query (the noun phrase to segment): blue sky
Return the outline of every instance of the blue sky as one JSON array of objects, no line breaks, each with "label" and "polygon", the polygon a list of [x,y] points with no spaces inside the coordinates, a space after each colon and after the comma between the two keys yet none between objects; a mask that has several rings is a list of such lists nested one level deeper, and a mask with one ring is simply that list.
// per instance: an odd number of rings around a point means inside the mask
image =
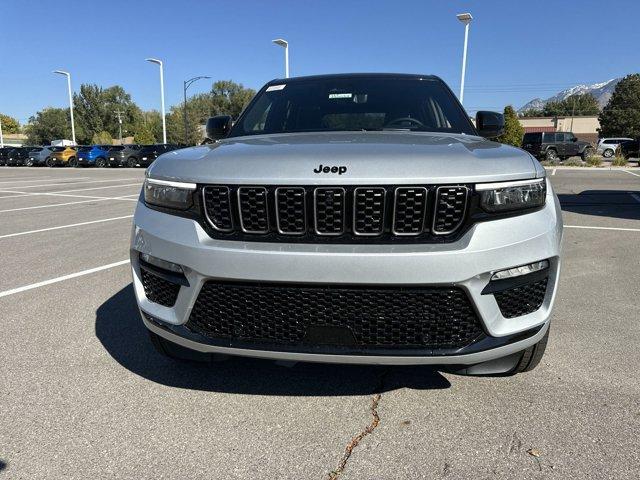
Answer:
[{"label": "blue sky", "polygon": [[[640,1],[560,1],[450,1],[436,0],[356,1],[266,0],[222,1],[112,0],[108,2],[66,0],[48,1],[3,0],[1,10],[0,112],[17,117],[22,123],[43,106],[67,106],[65,79],[50,72],[56,68],[71,71],[75,90],[82,83],[96,83],[103,86],[122,85],[143,109],[159,108],[158,68],[143,59],[154,56],[165,61],[165,85],[167,106],[181,101],[183,80],[196,75],[209,75],[216,79],[232,79],[254,88],[283,74],[283,50],[271,44],[273,38],[284,37],[290,42],[291,72],[293,76],[319,73],[368,71],[423,73],[439,74],[457,93],[459,86],[464,27],[456,19],[454,14],[470,10],[474,17],[470,33],[465,99],[465,107],[471,112],[480,109],[499,109],[510,103],[518,107],[533,97],[547,97],[561,89],[580,83],[593,83],[640,71]],[[192,85],[191,93],[210,89],[207,80]]]}]

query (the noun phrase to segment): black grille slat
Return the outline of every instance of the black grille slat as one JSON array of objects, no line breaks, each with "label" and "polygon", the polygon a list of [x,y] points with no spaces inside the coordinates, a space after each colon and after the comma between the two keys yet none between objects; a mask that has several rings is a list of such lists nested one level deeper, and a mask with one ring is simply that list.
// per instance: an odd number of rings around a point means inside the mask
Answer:
[{"label": "black grille slat", "polygon": [[372,188],[355,188],[353,195],[353,230],[356,235],[378,235],[383,233],[384,225],[385,197],[385,189],[380,187]]},{"label": "black grille slat", "polygon": [[468,192],[468,188],[463,186],[456,186],[450,187],[438,187],[436,190],[435,209],[433,223],[433,230],[435,234],[448,234],[454,232],[463,222],[466,210]]},{"label": "black grille slat", "polygon": [[233,231],[233,221],[230,189],[225,186],[208,186],[203,188],[203,197],[206,215],[207,218],[212,227],[219,231],[228,232]]},{"label": "black grille slat", "polygon": [[180,289],[180,285],[168,281],[144,269],[140,268],[141,280],[144,289],[145,295],[151,302],[168,307],[174,307]]},{"label": "black grille slat", "polygon": [[426,188],[422,187],[398,187],[395,192],[393,227],[393,233],[397,235],[418,235],[424,231],[427,206],[427,198],[428,192]]},{"label": "black grille slat", "polygon": [[209,281],[203,285],[186,326],[192,330],[211,338],[232,339],[293,345],[305,344],[308,328],[331,327],[346,329],[352,333],[357,345],[366,348],[463,348],[483,334],[477,315],[464,291],[454,287],[374,287],[360,288],[335,285],[325,286],[242,284]]},{"label": "black grille slat", "polygon": [[245,233],[268,233],[269,229],[267,189],[264,187],[239,187],[237,193],[241,227]]},{"label": "black grille slat", "polygon": [[346,221],[345,217],[346,193],[344,188],[316,188],[314,192],[314,200],[315,230],[318,235],[339,235],[345,232],[345,227]]},{"label": "black grille slat", "polygon": [[535,312],[542,306],[546,292],[548,281],[548,277],[538,281],[494,293],[495,298],[502,314],[506,318],[513,318]]},{"label": "black grille slat", "polygon": [[283,234],[301,235],[305,233],[307,227],[306,214],[306,192],[304,188],[300,187],[284,187],[276,189],[276,203],[277,225],[278,231]]}]

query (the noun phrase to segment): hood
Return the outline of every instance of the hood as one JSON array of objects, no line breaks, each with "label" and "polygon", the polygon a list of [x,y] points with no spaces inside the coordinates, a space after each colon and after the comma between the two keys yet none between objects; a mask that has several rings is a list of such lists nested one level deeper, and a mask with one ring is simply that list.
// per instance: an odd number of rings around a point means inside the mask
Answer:
[{"label": "hood", "polygon": [[[179,180],[200,183],[257,184],[305,184],[312,185],[333,184],[406,184],[461,183],[525,179],[544,175],[544,170],[531,155],[520,149],[489,141],[476,136],[394,131],[379,132],[341,132],[297,133],[249,136],[226,139],[215,144],[177,150],[163,154],[148,168],[148,175],[164,180]],[[324,167],[330,167],[326,173]]]}]

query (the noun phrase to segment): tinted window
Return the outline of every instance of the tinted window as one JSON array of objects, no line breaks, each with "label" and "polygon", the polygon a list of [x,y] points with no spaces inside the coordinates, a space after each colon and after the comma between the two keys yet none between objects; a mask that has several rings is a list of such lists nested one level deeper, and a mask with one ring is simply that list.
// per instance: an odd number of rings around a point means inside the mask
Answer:
[{"label": "tinted window", "polygon": [[541,133],[537,133],[533,132],[535,133],[525,133],[523,137],[523,143],[540,143],[542,138],[542,134]]},{"label": "tinted window", "polygon": [[475,134],[467,116],[450,92],[441,81],[435,79],[364,77],[332,77],[300,80],[283,85],[272,85],[261,92],[243,114],[232,130],[230,136],[312,131],[379,130],[383,128],[422,131]]},{"label": "tinted window", "polygon": [[547,143],[555,143],[556,141],[556,133],[546,132],[542,135],[544,135],[544,142]]}]

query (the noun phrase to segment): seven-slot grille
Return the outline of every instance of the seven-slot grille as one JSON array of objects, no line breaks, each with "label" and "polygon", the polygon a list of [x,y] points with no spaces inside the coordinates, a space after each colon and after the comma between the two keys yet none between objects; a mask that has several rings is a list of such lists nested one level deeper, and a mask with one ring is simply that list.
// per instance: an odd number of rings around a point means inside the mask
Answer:
[{"label": "seven-slot grille", "polygon": [[464,224],[470,189],[466,186],[408,186],[396,187],[386,186],[340,187],[288,186],[284,187],[256,186],[209,185],[202,188],[202,201],[207,222],[215,230],[209,233],[214,237],[261,241],[319,241],[338,236],[348,242],[366,241],[366,237],[375,240],[399,241],[412,238],[423,240],[455,233]]}]

